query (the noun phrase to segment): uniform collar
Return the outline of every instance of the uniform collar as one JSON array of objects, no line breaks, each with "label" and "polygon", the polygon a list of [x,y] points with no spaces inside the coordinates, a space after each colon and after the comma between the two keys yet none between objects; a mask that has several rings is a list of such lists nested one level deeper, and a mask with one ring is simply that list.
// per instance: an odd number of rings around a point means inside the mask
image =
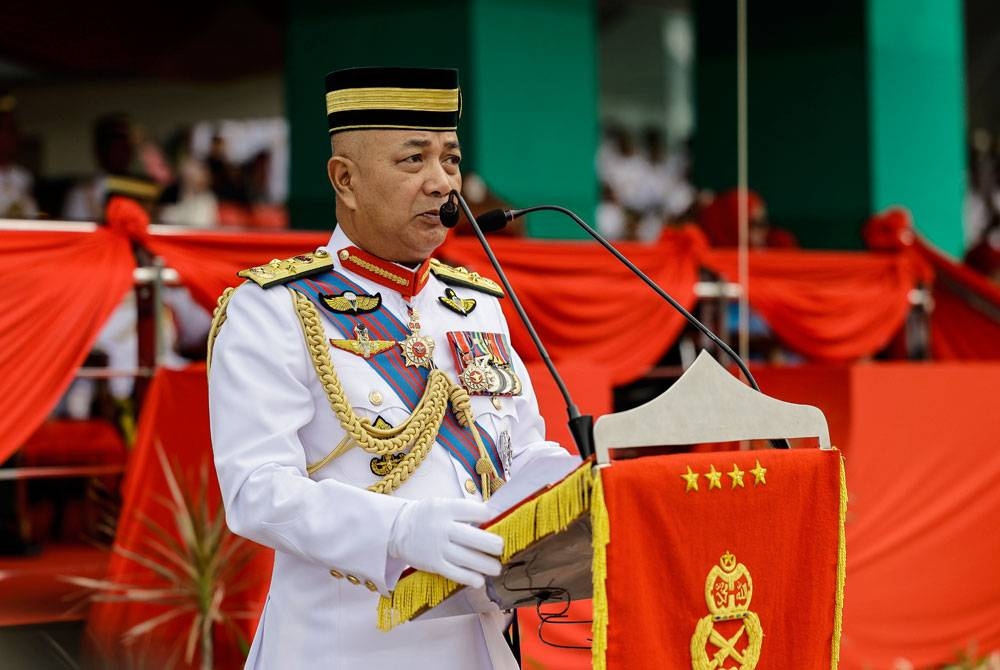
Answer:
[{"label": "uniform collar", "polygon": [[377,257],[355,246],[339,226],[331,238],[328,248],[336,257],[344,270],[354,273],[386,288],[398,292],[405,299],[409,300],[419,293],[426,284],[430,275],[430,263],[429,258],[415,268],[410,268],[400,264]]}]

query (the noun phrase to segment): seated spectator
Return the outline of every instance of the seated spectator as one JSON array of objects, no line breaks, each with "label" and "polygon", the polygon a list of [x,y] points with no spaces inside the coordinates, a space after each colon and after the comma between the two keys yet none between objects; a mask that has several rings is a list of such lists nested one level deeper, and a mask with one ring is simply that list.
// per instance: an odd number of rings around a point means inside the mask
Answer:
[{"label": "seated spectator", "polygon": [[107,192],[106,177],[129,174],[136,154],[135,138],[130,117],[122,113],[113,113],[99,118],[95,121],[93,129],[93,147],[98,170],[94,176],[75,185],[68,194],[62,212],[63,218],[70,220],[98,221],[102,219]]},{"label": "seated spectator", "polygon": [[964,262],[971,268],[982,274],[995,283],[1000,284],[1000,214],[993,208],[987,227],[982,233],[978,242],[970,248],[965,257]]},{"label": "seated spectator", "polygon": [[34,218],[38,216],[38,208],[33,195],[33,177],[27,169],[17,163],[19,140],[19,132],[15,116],[16,100],[12,95],[0,96],[0,218]]},{"label": "seated spectator", "polygon": [[[736,188],[719,195],[700,212],[699,223],[713,247],[736,247],[739,243],[739,218],[740,194]],[[748,243],[751,248],[791,248],[798,247],[798,243],[792,232],[772,226],[769,220],[766,206],[762,198],[753,191],[748,191],[745,196],[749,222],[749,238]]]}]

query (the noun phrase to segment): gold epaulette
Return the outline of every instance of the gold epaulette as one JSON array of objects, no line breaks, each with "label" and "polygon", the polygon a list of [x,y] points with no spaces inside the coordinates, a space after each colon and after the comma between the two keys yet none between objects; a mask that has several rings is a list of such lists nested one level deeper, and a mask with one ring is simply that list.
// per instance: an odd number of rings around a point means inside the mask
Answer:
[{"label": "gold epaulette", "polygon": [[505,297],[503,289],[498,283],[475,272],[471,272],[463,267],[452,267],[432,258],[430,262],[430,271],[439,279],[447,284],[471,288],[499,298]]},{"label": "gold epaulette", "polygon": [[314,252],[298,255],[284,260],[274,259],[266,264],[249,268],[238,272],[238,276],[251,280],[263,288],[267,288],[286,283],[292,280],[317,274],[332,268],[334,264],[331,256],[326,250],[318,249]]}]

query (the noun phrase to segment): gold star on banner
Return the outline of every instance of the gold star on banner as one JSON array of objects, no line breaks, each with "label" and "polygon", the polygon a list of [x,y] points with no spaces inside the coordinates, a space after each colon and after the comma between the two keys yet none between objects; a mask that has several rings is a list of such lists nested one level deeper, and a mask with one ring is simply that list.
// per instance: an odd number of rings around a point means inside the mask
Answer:
[{"label": "gold star on banner", "polygon": [[692,471],[689,465],[687,468],[687,473],[680,475],[686,482],[685,492],[698,491],[698,480],[699,474]]},{"label": "gold star on banner", "polygon": [[737,486],[744,487],[744,471],[740,470],[734,462],[733,470],[726,474],[732,479],[731,488],[735,489]]},{"label": "gold star on banner", "polygon": [[723,473],[720,472],[715,469],[714,465],[711,465],[709,473],[705,473],[705,477],[709,480],[708,490],[715,488],[721,489],[721,477]]},{"label": "gold star on banner", "polygon": [[756,486],[759,484],[766,484],[766,475],[767,469],[762,466],[759,462],[759,460],[755,460],[756,467],[750,471],[754,476],[754,485]]}]

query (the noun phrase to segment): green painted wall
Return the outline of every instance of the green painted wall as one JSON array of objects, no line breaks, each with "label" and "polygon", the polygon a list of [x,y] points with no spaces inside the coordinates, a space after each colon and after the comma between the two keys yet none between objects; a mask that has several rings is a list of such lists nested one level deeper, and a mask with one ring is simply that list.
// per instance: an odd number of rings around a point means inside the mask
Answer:
[{"label": "green painted wall", "polygon": [[[595,9],[591,0],[440,0],[420,3],[389,0],[362,5],[296,0],[290,5],[286,65],[286,107],[290,121],[291,165],[289,205],[294,228],[331,228],[334,215],[333,196],[324,171],[329,152],[323,85],[326,72],[342,67],[372,65],[459,67],[465,105],[459,131],[463,147],[463,169],[479,171],[493,189],[516,206],[552,202],[572,208],[591,221],[597,198],[594,164],[598,131],[597,108]],[[529,220],[529,233],[540,236],[579,236],[577,228],[559,218],[537,215]]]},{"label": "green painted wall", "polygon": [[[869,212],[866,81],[862,0],[848,0],[836,3],[749,3],[748,26],[749,185],[766,200],[773,224],[793,231],[803,246],[817,248],[860,248],[859,229]],[[736,124],[736,2],[696,5],[696,127],[694,145],[696,184],[719,191],[735,187],[737,172]]]},{"label": "green painted wall", "polygon": [[[334,197],[326,175],[326,163],[330,155],[328,128],[326,120],[324,80],[327,71],[355,66],[407,66],[456,67],[461,70],[461,83],[466,95],[475,87],[475,79],[468,76],[468,13],[466,0],[442,0],[424,3],[395,0],[353,4],[311,0],[293,0],[289,8],[286,62],[286,108],[289,119],[291,156],[289,205],[292,227],[330,229],[335,222]],[[466,116],[459,128],[467,159],[475,165],[475,141]]]},{"label": "green painted wall", "polygon": [[[807,248],[861,248],[860,227],[871,213],[895,203],[912,209],[918,230],[946,250],[956,254],[961,248],[961,206],[964,187],[964,131],[963,48],[961,3],[956,0],[847,0],[840,2],[824,1],[812,3],[748,3],[749,182],[766,200],[773,223],[792,230]],[[698,184],[716,190],[732,188],[736,181],[736,2],[697,4],[696,128],[694,176]]]},{"label": "green painted wall", "polygon": [[867,8],[872,140],[870,149],[872,172],[872,205],[875,210],[902,203],[912,211],[917,229],[945,252],[961,257],[963,251],[962,210],[966,181],[964,36],[962,2],[955,0],[869,0]]},{"label": "green painted wall", "polygon": [[[571,209],[592,224],[598,195],[594,164],[598,138],[597,59],[596,11],[592,0],[475,0],[471,3],[472,63],[478,79],[472,102],[472,122],[479,155],[476,165],[492,189],[515,206],[554,203]],[[528,217],[528,231],[531,236],[572,238],[586,236],[571,221],[557,214],[541,213]]]}]

